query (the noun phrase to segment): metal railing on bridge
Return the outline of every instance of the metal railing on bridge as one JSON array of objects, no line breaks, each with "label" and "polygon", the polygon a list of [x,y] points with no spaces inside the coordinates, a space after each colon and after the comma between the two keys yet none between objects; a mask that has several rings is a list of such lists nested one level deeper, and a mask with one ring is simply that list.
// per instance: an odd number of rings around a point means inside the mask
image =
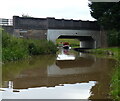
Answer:
[{"label": "metal railing on bridge", "polygon": [[6,26],[10,25],[13,25],[13,19],[10,19],[0,18],[0,25],[8,25]]}]

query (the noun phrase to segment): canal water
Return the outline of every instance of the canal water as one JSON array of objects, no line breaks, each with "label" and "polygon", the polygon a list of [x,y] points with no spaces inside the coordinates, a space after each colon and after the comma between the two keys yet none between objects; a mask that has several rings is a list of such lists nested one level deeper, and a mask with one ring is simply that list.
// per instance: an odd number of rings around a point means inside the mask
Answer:
[{"label": "canal water", "polygon": [[115,60],[104,58],[99,58],[93,55],[87,54],[85,54],[71,50],[66,50],[60,49],[57,53],[57,55],[43,55],[31,57],[30,59],[20,61],[16,62],[12,62],[4,64],[3,66],[2,73],[3,71],[2,80],[2,88],[0,88],[0,93],[2,93],[2,98],[5,99],[108,99],[110,98],[109,94],[110,88],[110,80],[112,71],[115,64]]}]

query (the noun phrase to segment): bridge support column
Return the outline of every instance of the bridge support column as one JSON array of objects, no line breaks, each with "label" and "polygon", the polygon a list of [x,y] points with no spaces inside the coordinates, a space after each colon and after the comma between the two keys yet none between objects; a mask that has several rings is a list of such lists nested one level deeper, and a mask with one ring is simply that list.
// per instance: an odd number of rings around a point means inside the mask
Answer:
[{"label": "bridge support column", "polygon": [[96,48],[96,42],[94,41],[80,41],[80,48]]},{"label": "bridge support column", "polygon": [[107,36],[107,32],[103,29],[102,28],[100,33],[101,35],[100,43],[101,41],[101,47],[99,48],[104,48],[108,47]]}]

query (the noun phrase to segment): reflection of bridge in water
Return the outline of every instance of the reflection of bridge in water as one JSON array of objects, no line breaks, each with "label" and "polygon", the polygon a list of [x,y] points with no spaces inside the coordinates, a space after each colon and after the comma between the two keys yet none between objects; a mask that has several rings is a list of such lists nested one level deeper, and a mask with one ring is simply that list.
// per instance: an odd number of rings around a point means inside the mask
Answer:
[{"label": "reflection of bridge in water", "polygon": [[12,80],[13,82],[13,88],[16,89],[24,89],[36,87],[52,87],[59,86],[65,84],[86,83],[84,82],[88,83],[90,81],[96,81],[96,83],[94,87],[92,87],[91,92],[93,95],[89,98],[106,98],[106,94],[108,94],[109,90],[109,74],[111,63],[114,61],[109,59],[104,59],[96,58],[96,57],[83,54],[80,54],[80,57],[78,57],[74,60],[67,60],[63,61],[59,60],[56,61],[52,64],[45,67],[40,66],[40,64],[38,68],[33,68],[24,70],[19,76]]}]

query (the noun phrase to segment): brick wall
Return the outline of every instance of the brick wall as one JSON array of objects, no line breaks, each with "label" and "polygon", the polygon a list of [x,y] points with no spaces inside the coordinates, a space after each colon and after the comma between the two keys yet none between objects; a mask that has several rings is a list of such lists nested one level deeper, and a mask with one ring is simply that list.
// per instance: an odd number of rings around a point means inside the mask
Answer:
[{"label": "brick wall", "polygon": [[14,15],[13,20],[14,29],[80,29],[80,30],[82,29],[91,30],[89,29],[94,30],[100,30],[100,28],[97,22],[95,21],[88,21],[74,20],[70,19],[72,20],[62,19],[58,19],[47,17],[49,18],[40,18],[24,17],[15,16]]},{"label": "brick wall", "polygon": [[25,30],[21,29],[23,30],[18,29],[14,29],[14,35],[18,37],[28,38],[29,40],[29,38],[32,39],[47,39],[47,35],[45,34],[47,34],[47,30]]}]

